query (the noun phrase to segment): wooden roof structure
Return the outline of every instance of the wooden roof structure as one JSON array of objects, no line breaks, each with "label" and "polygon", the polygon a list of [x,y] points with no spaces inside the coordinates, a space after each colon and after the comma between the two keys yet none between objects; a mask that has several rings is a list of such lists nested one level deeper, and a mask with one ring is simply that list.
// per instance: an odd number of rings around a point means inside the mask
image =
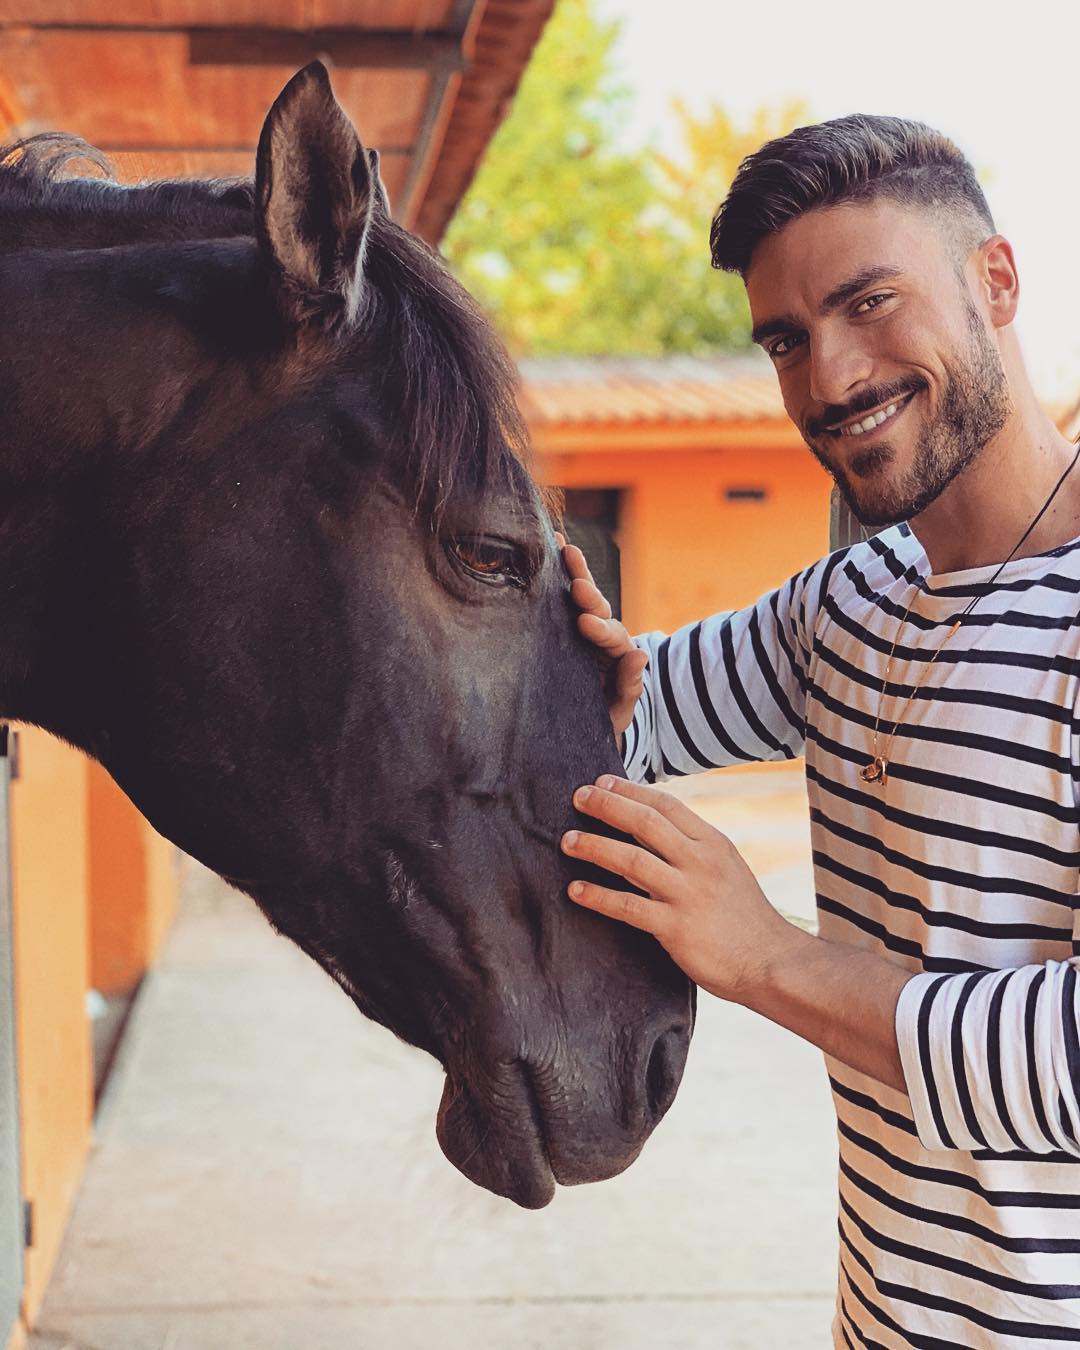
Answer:
[{"label": "wooden roof structure", "polygon": [[318,56],[331,67],[335,91],[368,146],[377,150],[396,219],[434,243],[438,241],[508,105],[555,0],[4,0],[0,7],[0,137],[6,139],[48,129],[77,133],[109,154],[122,178],[250,174],[263,117],[279,90],[297,69]]}]

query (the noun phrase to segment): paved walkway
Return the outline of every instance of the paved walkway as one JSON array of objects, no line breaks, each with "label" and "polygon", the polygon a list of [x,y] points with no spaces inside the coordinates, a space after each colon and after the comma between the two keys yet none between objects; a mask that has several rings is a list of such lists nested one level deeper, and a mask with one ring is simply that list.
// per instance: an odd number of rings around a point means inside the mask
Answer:
[{"label": "paved walkway", "polygon": [[[143,987],[99,1120],[97,1142],[32,1350],[486,1350],[798,1350],[828,1346],[835,1266],[835,1128],[818,1052],[751,1014],[705,998],[681,1096],[638,1162],[622,1177],[591,1187],[562,1190],[547,1210],[528,1214],[469,1185],[442,1158],[432,1132],[441,1076],[435,1064],[366,1021],[320,971],[271,930],[247,900],[193,867],[180,917],[158,968]],[[810,912],[803,797],[796,772],[696,781],[694,804],[727,829],[760,869],[773,900],[790,911]]]}]

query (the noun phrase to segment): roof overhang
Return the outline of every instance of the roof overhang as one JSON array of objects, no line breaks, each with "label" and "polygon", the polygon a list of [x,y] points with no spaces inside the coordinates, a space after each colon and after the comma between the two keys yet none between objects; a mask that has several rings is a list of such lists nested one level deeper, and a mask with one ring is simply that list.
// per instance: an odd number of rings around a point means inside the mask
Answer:
[{"label": "roof overhang", "polygon": [[120,20],[113,0],[7,0],[0,23],[0,133],[9,137],[53,128],[77,133],[109,154],[123,178],[251,174],[261,123],[272,100],[294,71],[317,57],[332,67],[335,91],[369,147],[377,149],[396,219],[437,243],[510,101],[555,0],[126,0]]}]

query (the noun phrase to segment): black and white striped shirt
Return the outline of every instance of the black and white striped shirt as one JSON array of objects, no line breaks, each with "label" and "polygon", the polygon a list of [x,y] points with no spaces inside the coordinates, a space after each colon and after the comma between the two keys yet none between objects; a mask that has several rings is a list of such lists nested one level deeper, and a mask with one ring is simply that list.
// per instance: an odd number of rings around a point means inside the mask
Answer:
[{"label": "black and white striped shirt", "polygon": [[[1030,1347],[1080,1341],[1080,909],[1077,895],[1080,864],[1080,540],[1010,564],[926,670],[952,621],[994,575],[994,566],[935,575],[911,530],[903,525],[827,557],[749,609],[636,640],[651,653],[645,691],[626,741],[629,776],[648,781],[740,762],[805,757],[821,936],[874,950],[914,973],[899,998],[896,1024],[907,1089],[906,1096],[829,1058],[840,1143],[838,1346]],[[898,637],[881,715],[884,734],[925,672],[892,744],[887,790],[863,781],[889,648]]]}]

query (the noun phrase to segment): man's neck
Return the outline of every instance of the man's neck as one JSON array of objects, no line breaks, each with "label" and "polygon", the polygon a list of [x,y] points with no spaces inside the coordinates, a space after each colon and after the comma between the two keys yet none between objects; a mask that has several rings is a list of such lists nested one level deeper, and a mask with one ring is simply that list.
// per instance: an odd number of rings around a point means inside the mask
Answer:
[{"label": "man's neck", "polygon": [[[931,505],[908,523],[928,556],[932,573],[942,573],[1004,562],[1031,525],[1075,457],[1076,447],[1060,432],[1032,394],[1017,404],[1004,428]],[[1080,534],[1080,464],[1064,480],[1047,510],[1013,556],[1023,557],[1047,551]]]}]

